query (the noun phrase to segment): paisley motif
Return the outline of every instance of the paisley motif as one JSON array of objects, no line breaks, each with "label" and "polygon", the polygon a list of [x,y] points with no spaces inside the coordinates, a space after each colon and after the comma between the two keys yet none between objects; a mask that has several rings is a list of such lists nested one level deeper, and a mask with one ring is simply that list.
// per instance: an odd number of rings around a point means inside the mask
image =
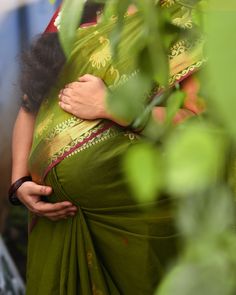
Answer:
[{"label": "paisley motif", "polygon": [[108,62],[110,61],[112,57],[110,47],[110,41],[109,39],[102,36],[99,39],[100,44],[104,45],[102,47],[102,48],[97,51],[94,51],[96,52],[92,54],[89,60],[91,63],[92,67],[98,69],[98,70],[105,67],[107,63]]}]

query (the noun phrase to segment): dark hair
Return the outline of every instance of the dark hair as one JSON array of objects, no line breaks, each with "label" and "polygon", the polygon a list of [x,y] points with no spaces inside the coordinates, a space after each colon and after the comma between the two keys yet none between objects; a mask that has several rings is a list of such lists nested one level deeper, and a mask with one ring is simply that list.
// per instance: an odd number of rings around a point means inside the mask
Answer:
[{"label": "dark hair", "polygon": [[[61,47],[57,33],[44,33],[37,38],[32,44],[29,50],[23,54],[22,59],[21,88],[24,95],[22,101],[22,105],[24,109],[30,112],[37,112],[41,103],[50,90],[55,84],[59,74],[66,60],[64,53]],[[89,22],[95,19],[98,10],[102,9],[103,5],[101,4],[96,4],[89,2],[85,6],[84,14],[82,18],[81,23]]]},{"label": "dark hair", "polygon": [[24,94],[26,94],[22,101],[22,106],[28,111],[33,112],[37,111],[42,101],[55,83],[62,68],[65,62],[65,56],[59,42],[58,35],[57,33],[46,33],[41,35],[40,35],[38,39],[32,44],[29,51],[24,53],[22,59],[21,87]]}]

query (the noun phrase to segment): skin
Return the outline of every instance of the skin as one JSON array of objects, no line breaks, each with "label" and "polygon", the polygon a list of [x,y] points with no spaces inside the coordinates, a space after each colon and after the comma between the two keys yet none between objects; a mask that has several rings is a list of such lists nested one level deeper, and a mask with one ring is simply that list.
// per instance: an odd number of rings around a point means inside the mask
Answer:
[{"label": "skin", "polygon": [[111,120],[115,122],[121,126],[125,126],[129,125],[129,123],[115,117],[107,110],[106,105],[106,97],[107,89],[102,79],[92,75],[87,74],[77,79],[79,80],[65,86],[65,88],[60,92],[59,97],[59,106],[65,111],[75,116],[83,119],[92,120],[101,118]]}]

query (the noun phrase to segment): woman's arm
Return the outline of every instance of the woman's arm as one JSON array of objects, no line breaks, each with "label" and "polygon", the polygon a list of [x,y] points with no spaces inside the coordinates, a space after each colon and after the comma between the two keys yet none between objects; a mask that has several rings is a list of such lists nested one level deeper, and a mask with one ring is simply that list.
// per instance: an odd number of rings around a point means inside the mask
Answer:
[{"label": "woman's arm", "polygon": [[33,114],[26,112],[22,107],[18,114],[14,127],[13,131],[12,144],[12,183],[23,176],[29,175],[28,167],[27,166],[28,156],[31,148],[33,133],[35,117]]},{"label": "woman's arm", "polygon": [[[55,204],[46,203],[41,200],[41,196],[49,196],[52,192],[51,187],[40,185],[33,182],[27,181],[22,184],[18,189],[16,193],[20,201],[32,212],[38,215],[50,218],[52,220],[57,220],[69,216],[73,216],[77,210],[75,206],[69,202],[63,202]],[[21,108],[18,114],[15,124],[13,132],[12,145],[12,183],[13,183],[20,178],[29,174],[28,165],[27,167],[28,158],[32,143],[34,124],[35,120],[35,116]]]},{"label": "woman's arm", "polygon": [[[104,83],[100,78],[88,74],[79,78],[79,80],[68,85],[60,92],[59,99],[59,104],[62,109],[82,119],[92,120],[102,118],[111,120],[122,126],[127,126],[131,123],[123,121],[117,118],[107,110],[106,103],[106,87]],[[201,113],[206,108],[199,98],[198,94],[200,87],[198,79],[194,76],[190,76],[181,83],[181,88],[186,94],[186,98],[183,107],[177,113],[173,120],[173,123],[179,123],[190,117]],[[154,107],[152,113],[153,118],[159,122],[165,121],[166,107]]]}]

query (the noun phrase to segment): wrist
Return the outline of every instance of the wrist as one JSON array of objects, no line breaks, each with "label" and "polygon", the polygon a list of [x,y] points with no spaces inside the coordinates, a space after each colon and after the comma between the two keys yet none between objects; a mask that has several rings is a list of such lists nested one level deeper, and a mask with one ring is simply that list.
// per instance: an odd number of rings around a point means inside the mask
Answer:
[{"label": "wrist", "polygon": [[22,205],[22,204],[18,198],[17,195],[17,191],[21,186],[24,182],[31,181],[32,181],[32,178],[29,176],[24,176],[15,181],[10,187],[8,192],[8,196],[9,202],[13,205],[17,206]]}]

